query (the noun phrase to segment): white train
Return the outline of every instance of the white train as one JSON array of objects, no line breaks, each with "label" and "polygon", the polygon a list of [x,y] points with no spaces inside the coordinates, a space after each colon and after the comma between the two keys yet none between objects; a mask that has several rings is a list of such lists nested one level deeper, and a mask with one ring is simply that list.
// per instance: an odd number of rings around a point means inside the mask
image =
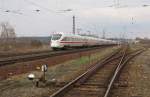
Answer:
[{"label": "white train", "polygon": [[52,49],[61,49],[71,47],[85,47],[94,46],[105,45],[116,44],[116,43],[115,41],[103,39],[86,36],[84,36],[73,34],[68,34],[61,32],[57,33],[52,35],[52,36],[50,45]]}]

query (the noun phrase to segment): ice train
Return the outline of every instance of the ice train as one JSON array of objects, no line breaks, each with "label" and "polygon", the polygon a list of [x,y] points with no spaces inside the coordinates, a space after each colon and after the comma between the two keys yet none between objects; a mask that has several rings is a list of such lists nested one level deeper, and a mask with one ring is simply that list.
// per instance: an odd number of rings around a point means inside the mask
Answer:
[{"label": "ice train", "polygon": [[75,34],[69,34],[61,32],[53,34],[51,38],[51,42],[50,44],[51,48],[55,50],[56,49],[61,49],[68,48],[72,47],[70,48],[77,47],[88,47],[92,46],[107,45],[116,44],[116,42],[112,40],[110,40],[98,38],[91,37],[87,36],[83,36]]}]

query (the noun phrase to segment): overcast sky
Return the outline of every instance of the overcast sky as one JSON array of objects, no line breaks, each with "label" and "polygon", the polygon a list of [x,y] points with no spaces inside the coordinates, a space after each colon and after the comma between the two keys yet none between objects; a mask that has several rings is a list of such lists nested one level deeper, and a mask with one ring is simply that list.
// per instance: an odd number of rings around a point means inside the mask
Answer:
[{"label": "overcast sky", "polygon": [[[150,37],[150,6],[142,6],[145,5],[150,5],[150,0],[0,0],[0,22],[9,22],[15,29],[18,37],[19,36],[49,36],[53,32],[72,32],[72,16],[75,15],[76,17],[76,28],[78,28],[83,29],[79,32],[84,33],[88,32],[86,31],[91,31],[91,33],[96,34],[100,36],[102,36],[103,29],[106,33],[106,37],[122,37],[124,36],[129,38],[140,37]],[[65,12],[61,11],[67,9],[72,9],[72,11]]]}]

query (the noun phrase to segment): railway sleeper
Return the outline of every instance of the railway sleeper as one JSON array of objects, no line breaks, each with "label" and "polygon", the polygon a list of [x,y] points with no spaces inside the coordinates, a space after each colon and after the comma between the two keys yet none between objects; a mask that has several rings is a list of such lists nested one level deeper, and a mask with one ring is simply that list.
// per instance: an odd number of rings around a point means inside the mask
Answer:
[{"label": "railway sleeper", "polygon": [[105,88],[93,89],[94,88],[90,89],[74,89],[71,91],[66,95],[63,97],[77,97],[77,95],[81,97],[97,97],[99,95],[103,95],[103,94],[105,90]]},{"label": "railway sleeper", "polygon": [[101,88],[106,88],[107,87],[107,83],[102,83],[96,82],[98,83],[85,83],[82,85],[86,86],[84,85],[93,86],[97,86]]},{"label": "railway sleeper", "polygon": [[125,82],[118,82],[114,83],[114,88],[123,87],[128,87],[129,86],[127,81],[123,81]]},{"label": "railway sleeper", "polygon": [[108,78],[104,78],[106,79],[103,78],[101,79],[91,79],[86,82],[87,83],[97,83],[102,82],[100,83],[105,83]]}]

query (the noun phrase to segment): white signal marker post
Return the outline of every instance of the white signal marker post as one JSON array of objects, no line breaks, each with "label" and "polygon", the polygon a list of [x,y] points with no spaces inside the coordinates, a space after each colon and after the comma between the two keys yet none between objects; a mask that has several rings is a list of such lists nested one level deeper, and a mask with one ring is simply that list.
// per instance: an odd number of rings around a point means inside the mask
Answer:
[{"label": "white signal marker post", "polygon": [[46,73],[48,69],[48,65],[44,64],[46,65],[42,65],[41,69],[43,73],[43,80],[45,83],[46,79],[45,73]]}]

